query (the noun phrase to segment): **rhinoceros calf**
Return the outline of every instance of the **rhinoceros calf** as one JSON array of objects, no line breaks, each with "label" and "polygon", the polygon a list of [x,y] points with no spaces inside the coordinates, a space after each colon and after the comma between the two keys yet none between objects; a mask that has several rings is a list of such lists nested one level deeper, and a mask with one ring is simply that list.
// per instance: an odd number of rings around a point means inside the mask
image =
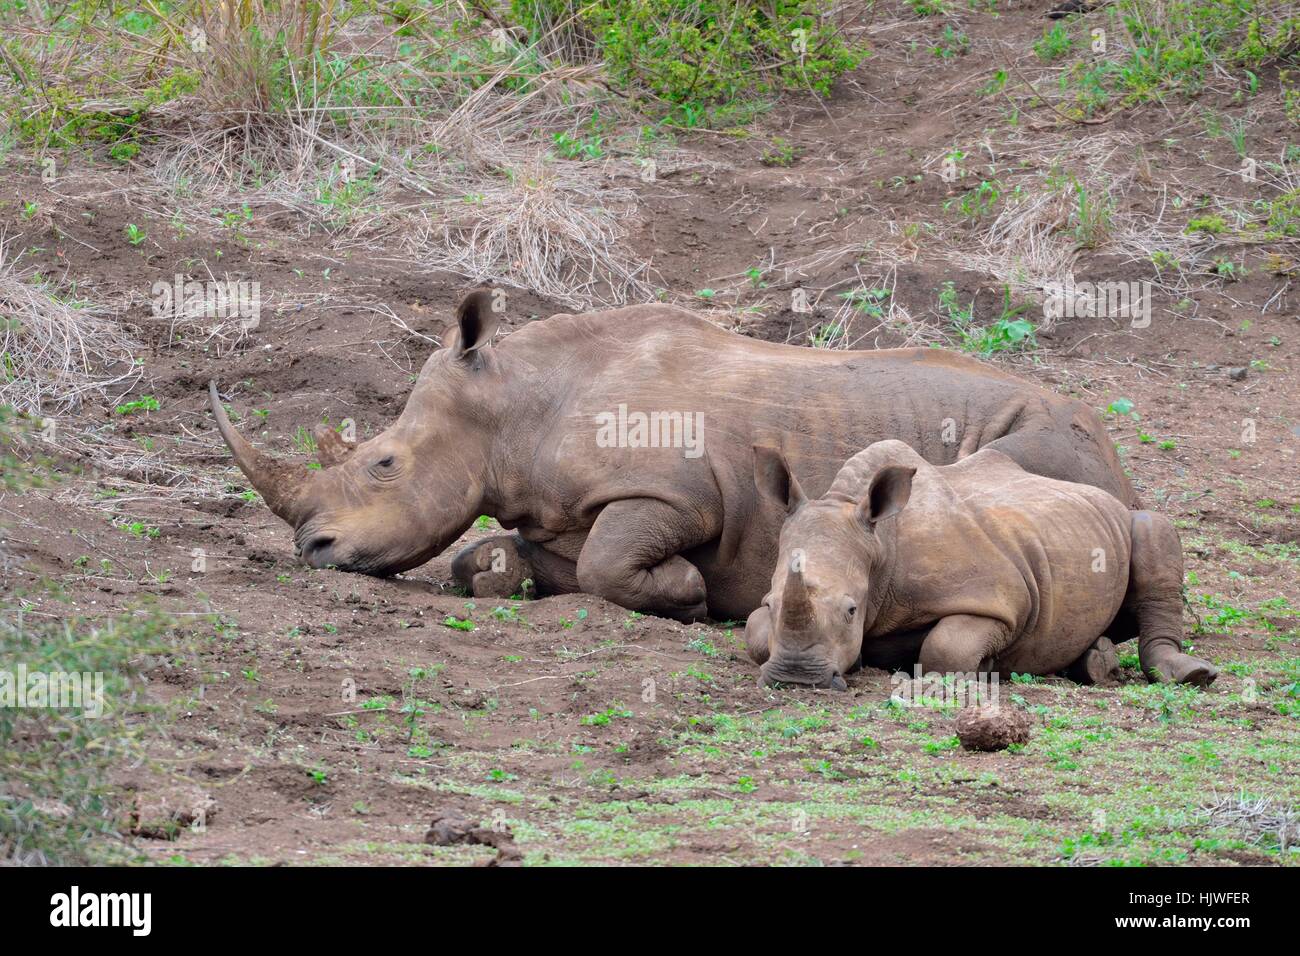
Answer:
[{"label": "rhinoceros calf", "polygon": [[1138,635],[1140,664],[1150,679],[1206,685],[1218,675],[1212,665],[1181,652],[1183,559],[1176,531],[1164,515],[1131,510],[1111,495],[1092,486],[1032,475],[996,449],[984,449],[949,466],[935,467],[902,442],[887,440],[873,444],[847,461],[824,496],[808,501],[779,450],[755,446],[756,485],[763,496],[788,515],[780,533],[779,557],[768,594],[747,621],[747,646],[765,681],[846,688],[842,675],[857,663],[898,668],[918,659],[925,671],[1053,674],[1081,660],[1103,634],[1119,642]]},{"label": "rhinoceros calf", "polygon": [[308,564],[383,576],[413,568],[442,552],[485,513],[516,533],[476,542],[453,561],[454,577],[477,596],[510,595],[529,577],[540,594],[585,591],[632,609],[684,619],[742,618],[759,605],[774,564],[780,520],[758,508],[752,469],[754,443],[780,444],[805,487],[819,495],[849,456],[879,438],[902,439],[928,460],[944,464],[983,447],[997,447],[1033,472],[1092,483],[1132,502],[1132,489],[1097,414],[1079,401],[1057,395],[970,358],[938,349],[859,351],[813,349],[763,342],[730,333],[686,311],[666,305],[645,305],[534,321],[491,345],[501,317],[495,294],[482,289],[462,301],[445,344],[428,358],[402,414],[389,428],[364,443],[346,447],[332,431],[319,433],[322,470],[293,466],[257,450],[232,426],[213,386],[210,407],[235,460],[271,510],[294,526],[298,553]]}]

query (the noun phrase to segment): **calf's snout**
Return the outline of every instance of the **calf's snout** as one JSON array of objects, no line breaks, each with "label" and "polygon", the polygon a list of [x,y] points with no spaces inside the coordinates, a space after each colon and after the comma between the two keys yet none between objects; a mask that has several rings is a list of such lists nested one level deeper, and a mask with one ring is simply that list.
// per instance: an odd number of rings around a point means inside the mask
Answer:
[{"label": "calf's snout", "polygon": [[760,669],[760,687],[767,686],[778,683],[789,684],[799,684],[832,689],[839,691],[847,691],[847,684],[842,675],[833,664],[816,657],[796,657],[786,656],[769,659]]}]

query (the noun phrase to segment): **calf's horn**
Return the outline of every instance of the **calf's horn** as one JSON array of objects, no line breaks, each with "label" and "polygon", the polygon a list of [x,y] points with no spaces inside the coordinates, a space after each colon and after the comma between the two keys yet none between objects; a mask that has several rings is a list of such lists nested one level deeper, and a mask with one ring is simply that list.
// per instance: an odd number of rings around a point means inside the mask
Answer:
[{"label": "calf's horn", "polygon": [[790,570],[782,594],[782,623],[788,628],[799,630],[810,628],[814,622],[812,605],[802,571]]},{"label": "calf's horn", "polygon": [[308,479],[308,474],[255,449],[232,424],[219,399],[215,381],[209,381],[209,393],[211,409],[221,435],[240,469],[274,514],[296,527],[302,509],[300,500]]}]

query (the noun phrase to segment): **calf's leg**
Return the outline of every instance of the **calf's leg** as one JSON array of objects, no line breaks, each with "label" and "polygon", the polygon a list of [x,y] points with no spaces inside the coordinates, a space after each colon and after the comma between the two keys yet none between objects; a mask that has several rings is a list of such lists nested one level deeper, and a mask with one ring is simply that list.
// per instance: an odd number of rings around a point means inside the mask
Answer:
[{"label": "calf's leg", "polygon": [[1217,676],[1217,669],[1207,662],[1182,652],[1182,601],[1183,559],[1177,533],[1169,519],[1155,512],[1138,511],[1131,514],[1132,548],[1129,583],[1124,605],[1137,618],[1139,635],[1139,658],[1142,669],[1150,681],[1188,683],[1207,687]]},{"label": "calf's leg", "polygon": [[766,662],[770,655],[771,617],[770,609],[766,606],[759,606],[748,617],[745,628],[745,636],[747,652],[752,661],[760,665]]},{"label": "calf's leg", "polygon": [[697,568],[678,553],[702,542],[710,536],[709,530],[699,527],[699,516],[687,514],[662,501],[650,499],[626,499],[606,505],[593,524],[577,562],[577,578],[581,590],[601,596],[623,607],[689,622],[707,617],[705,581]]}]

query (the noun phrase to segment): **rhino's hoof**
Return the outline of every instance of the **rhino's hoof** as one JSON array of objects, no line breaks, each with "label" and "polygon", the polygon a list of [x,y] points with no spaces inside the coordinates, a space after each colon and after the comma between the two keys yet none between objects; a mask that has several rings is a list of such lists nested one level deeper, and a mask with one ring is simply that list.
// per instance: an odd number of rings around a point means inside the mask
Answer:
[{"label": "rhino's hoof", "polygon": [[1218,677],[1218,670],[1211,664],[1193,656],[1181,653],[1173,653],[1162,657],[1158,661],[1145,669],[1150,682],[1190,684],[1199,687],[1208,687]]}]

